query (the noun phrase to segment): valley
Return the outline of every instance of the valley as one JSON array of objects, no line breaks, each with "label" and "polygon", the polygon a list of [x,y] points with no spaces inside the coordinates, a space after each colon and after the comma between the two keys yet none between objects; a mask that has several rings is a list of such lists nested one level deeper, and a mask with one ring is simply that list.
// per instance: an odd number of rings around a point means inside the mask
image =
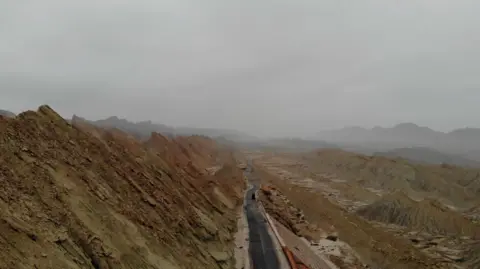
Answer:
[{"label": "valley", "polygon": [[[152,132],[149,137],[127,129],[94,124],[79,117],[66,121],[47,105],[36,110],[0,118],[0,144],[2,151],[0,177],[0,221],[0,268],[92,268],[96,269],[131,268],[230,268],[243,269],[281,268],[338,269],[377,268],[444,268],[467,269],[480,267],[480,197],[480,169],[445,164],[430,164],[381,155],[369,156],[298,140],[275,140],[267,147],[242,147],[222,139],[217,140],[201,135],[182,136]],[[310,151],[311,146],[321,147]]]},{"label": "valley", "polygon": [[[314,152],[304,153],[269,153],[253,151],[245,153],[254,160],[256,171],[262,179],[263,184],[270,186],[276,190],[274,195],[269,194],[264,197],[272,205],[266,208],[273,214],[287,227],[298,235],[307,239],[341,268],[357,268],[355,263],[366,264],[372,268],[478,268],[478,256],[472,249],[478,249],[480,226],[472,220],[473,210],[468,211],[479,199],[476,188],[478,171],[459,167],[423,165],[376,156],[367,156],[335,150],[319,150]],[[302,212],[300,220],[296,211],[288,210],[293,206]],[[327,237],[338,237],[338,243],[332,244]]]}]

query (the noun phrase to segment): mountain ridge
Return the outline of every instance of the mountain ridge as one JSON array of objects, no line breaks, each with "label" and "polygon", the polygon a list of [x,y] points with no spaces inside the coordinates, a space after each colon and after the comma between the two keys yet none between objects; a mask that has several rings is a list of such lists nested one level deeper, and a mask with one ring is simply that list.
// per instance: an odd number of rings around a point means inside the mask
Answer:
[{"label": "mountain ridge", "polygon": [[408,148],[401,148],[393,149],[388,151],[380,152],[376,152],[372,155],[377,156],[381,156],[393,158],[402,158],[416,162],[420,163],[429,164],[446,164],[469,167],[480,167],[480,162],[475,161],[459,155],[449,154],[445,153],[426,147],[410,147]]},{"label": "mountain ridge", "polygon": [[[21,268],[118,269],[155,268],[175,269],[198,268],[226,268],[233,264],[233,232],[236,228],[236,207],[241,206],[244,183],[242,172],[236,166],[232,154],[218,147],[211,139],[204,137],[181,137],[169,138],[156,134],[147,144],[118,129],[105,129],[82,122],[69,123],[48,106],[42,106],[36,111],[26,111],[13,118],[0,117],[0,224],[0,268]],[[215,174],[209,173],[207,169],[213,166],[220,168]],[[157,149],[168,148],[167,152]]]},{"label": "mountain ridge", "polygon": [[440,151],[461,155],[466,158],[480,161],[480,128],[461,128],[446,132],[437,131],[430,128],[412,123],[403,123],[390,127],[376,127],[372,128],[354,127],[348,127],[327,131],[317,133],[316,137],[325,141],[333,143],[341,144],[345,146],[360,146],[364,148],[371,148],[373,152],[386,151],[398,148],[415,147],[425,147]]},{"label": "mountain ridge", "polygon": [[246,140],[253,140],[258,139],[255,137],[237,130],[210,128],[182,127],[174,127],[162,124],[155,123],[150,120],[134,122],[115,116],[111,116],[104,119],[96,120],[94,121],[83,118],[77,115],[73,115],[71,121],[75,121],[79,122],[82,121],[93,125],[105,128],[116,128],[134,135],[138,138],[144,140],[149,138],[152,132],[157,132],[169,136],[178,136],[201,135],[213,138],[217,138],[222,137],[231,140],[239,141]]}]

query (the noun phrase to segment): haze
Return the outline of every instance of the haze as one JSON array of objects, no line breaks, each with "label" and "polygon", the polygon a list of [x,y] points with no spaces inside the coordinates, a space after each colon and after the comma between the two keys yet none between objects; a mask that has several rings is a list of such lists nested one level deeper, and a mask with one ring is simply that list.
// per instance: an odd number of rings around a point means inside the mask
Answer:
[{"label": "haze", "polygon": [[36,1],[0,1],[0,108],[17,112],[47,103],[67,117],[76,114],[92,119],[98,119],[113,115],[134,120],[147,120],[177,126],[232,128],[258,135],[308,135],[321,130],[351,125],[371,127],[377,125],[391,126],[401,122],[413,122],[440,130],[469,126],[479,126],[480,44],[479,2],[442,0],[405,1],[277,0],[251,1],[189,0],[141,1],[137,0],[69,1],[52,0]]}]

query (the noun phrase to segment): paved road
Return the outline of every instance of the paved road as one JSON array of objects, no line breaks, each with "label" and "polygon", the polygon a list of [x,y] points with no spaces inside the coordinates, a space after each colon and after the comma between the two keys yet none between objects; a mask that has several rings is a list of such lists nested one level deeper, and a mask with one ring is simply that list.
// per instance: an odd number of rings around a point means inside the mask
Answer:
[{"label": "paved road", "polygon": [[[276,269],[280,268],[279,262],[274,244],[268,232],[268,224],[258,208],[256,202],[252,198],[252,194],[258,189],[258,185],[254,185],[251,189],[247,191],[245,208],[249,229],[249,250],[252,261],[253,269]],[[248,178],[250,175],[251,167],[250,164],[245,173]]]}]

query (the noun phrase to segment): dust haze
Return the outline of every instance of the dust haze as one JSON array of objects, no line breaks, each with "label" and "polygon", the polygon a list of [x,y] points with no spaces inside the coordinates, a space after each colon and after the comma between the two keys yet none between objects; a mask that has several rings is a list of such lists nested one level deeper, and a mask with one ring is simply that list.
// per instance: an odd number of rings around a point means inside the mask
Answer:
[{"label": "dust haze", "polygon": [[17,112],[47,103],[68,118],[75,113],[95,120],[113,115],[133,120],[147,120],[177,126],[231,128],[257,135],[309,135],[323,130],[353,125],[371,127],[378,125],[389,126],[403,122],[412,122],[443,131],[466,126],[480,126],[478,118],[480,47],[480,25],[477,18],[478,1],[425,0],[421,1],[286,1],[178,1],[69,1],[47,0],[42,1],[0,1],[0,108]]}]

